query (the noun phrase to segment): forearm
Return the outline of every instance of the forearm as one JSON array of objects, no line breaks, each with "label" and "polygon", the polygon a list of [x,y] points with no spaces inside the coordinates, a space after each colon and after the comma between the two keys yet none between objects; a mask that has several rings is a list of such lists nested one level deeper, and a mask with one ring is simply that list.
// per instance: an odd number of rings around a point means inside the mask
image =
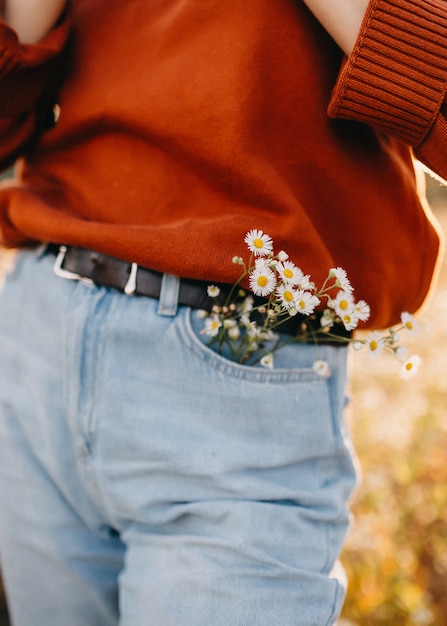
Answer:
[{"label": "forearm", "polygon": [[350,54],[357,38],[369,0],[303,0],[315,16],[347,55]]},{"label": "forearm", "polygon": [[[356,38],[355,54],[351,54],[343,65],[329,103],[328,114],[333,118],[353,120],[371,126],[380,132],[412,147],[417,157],[440,176],[447,181],[447,59],[445,46],[447,39],[447,0],[371,0],[368,6],[366,18],[362,20],[360,36]],[[310,5],[323,5],[326,0],[302,0]],[[350,0],[328,0],[326,9],[336,3]]]},{"label": "forearm", "polygon": [[57,21],[65,5],[66,0],[3,0],[3,8],[2,12],[5,22],[16,31],[22,43],[32,44],[37,42],[45,36],[53,27]]}]

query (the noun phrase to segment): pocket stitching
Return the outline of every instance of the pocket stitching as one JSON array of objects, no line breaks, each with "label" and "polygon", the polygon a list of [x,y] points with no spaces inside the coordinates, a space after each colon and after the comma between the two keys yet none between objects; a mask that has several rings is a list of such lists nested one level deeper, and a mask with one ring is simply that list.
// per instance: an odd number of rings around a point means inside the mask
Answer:
[{"label": "pocket stitching", "polygon": [[297,368],[295,369],[283,368],[274,369],[270,370],[265,368],[239,364],[219,354],[214,351],[200,340],[195,331],[192,324],[191,317],[193,310],[189,308],[185,308],[184,310],[180,311],[177,317],[181,327],[179,334],[181,340],[185,346],[199,358],[203,361],[208,363],[216,370],[229,375],[235,378],[250,380],[263,383],[319,382],[324,384],[325,381],[312,368]]}]

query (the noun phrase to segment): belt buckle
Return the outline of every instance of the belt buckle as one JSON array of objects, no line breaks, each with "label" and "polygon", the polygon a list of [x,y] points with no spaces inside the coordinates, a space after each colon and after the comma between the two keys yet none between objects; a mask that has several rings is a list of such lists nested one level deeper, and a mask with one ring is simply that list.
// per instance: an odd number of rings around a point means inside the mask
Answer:
[{"label": "belt buckle", "polygon": [[55,261],[53,266],[53,270],[55,274],[59,277],[70,280],[76,280],[84,282],[88,284],[93,284],[93,281],[91,279],[65,269],[62,266],[65,256],[67,252],[67,248],[65,245],[61,245]]}]

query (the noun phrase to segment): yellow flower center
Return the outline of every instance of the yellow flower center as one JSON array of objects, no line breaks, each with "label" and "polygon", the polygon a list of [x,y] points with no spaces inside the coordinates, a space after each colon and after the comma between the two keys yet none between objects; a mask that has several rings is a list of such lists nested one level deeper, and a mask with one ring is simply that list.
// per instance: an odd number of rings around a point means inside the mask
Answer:
[{"label": "yellow flower center", "polygon": [[372,340],[369,345],[371,351],[373,351],[377,350],[378,346],[378,342],[376,340]]},{"label": "yellow flower center", "polygon": [[289,279],[293,278],[293,271],[291,269],[287,268],[285,269],[284,270],[284,274],[285,278]]},{"label": "yellow flower center", "polygon": [[290,302],[294,301],[293,300],[293,293],[290,291],[284,291],[283,296],[285,301]]},{"label": "yellow flower center", "polygon": [[268,282],[268,281],[267,277],[262,275],[263,276],[259,276],[257,280],[257,284],[261,287],[263,287],[267,286]]},{"label": "yellow flower center", "polygon": [[262,249],[264,245],[264,243],[262,239],[260,238],[255,238],[253,242],[254,247],[258,249]]},{"label": "yellow flower center", "polygon": [[300,309],[304,309],[306,305],[305,306],[305,302],[304,300],[300,300],[298,303],[298,305]]},{"label": "yellow flower center", "polygon": [[339,304],[340,308],[340,309],[344,310],[348,309],[348,302],[345,300],[341,300]]},{"label": "yellow flower center", "polygon": [[413,329],[413,325],[411,321],[407,321],[405,324],[405,325],[408,330],[412,330]]},{"label": "yellow flower center", "polygon": [[405,365],[405,369],[410,372],[413,367],[413,363],[410,362]]}]

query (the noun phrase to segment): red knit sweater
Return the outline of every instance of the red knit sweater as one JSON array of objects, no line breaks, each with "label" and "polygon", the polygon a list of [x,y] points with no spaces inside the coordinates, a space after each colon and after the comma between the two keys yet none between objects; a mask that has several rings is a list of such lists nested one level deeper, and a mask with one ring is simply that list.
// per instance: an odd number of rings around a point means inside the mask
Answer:
[{"label": "red knit sweater", "polygon": [[[20,45],[14,33],[0,21],[0,161],[6,166],[20,155],[17,178],[0,189],[0,226],[4,243],[10,247],[38,241],[77,244],[162,271],[188,277],[231,282],[239,275],[231,257],[244,253],[243,236],[250,228],[264,229],[274,240],[276,249],[284,249],[302,270],[320,282],[332,265],[346,268],[358,298],[367,299],[372,311],[370,326],[384,326],[396,322],[402,310],[416,311],[427,295],[438,252],[438,237],[417,196],[410,149],[398,140],[418,146],[419,154],[443,176],[447,175],[445,122],[438,114],[445,94],[447,67],[439,46],[447,31],[447,2],[416,0],[409,14],[406,0],[374,0],[353,56],[340,74],[330,107],[329,115],[351,119],[332,119],[326,113],[342,62],[341,52],[300,1],[284,0],[169,1],[75,0],[65,20],[37,46]],[[56,93],[61,116],[54,127],[41,131]],[[420,9],[426,17],[422,24],[410,14]],[[404,28],[405,37],[395,37]]]}]

